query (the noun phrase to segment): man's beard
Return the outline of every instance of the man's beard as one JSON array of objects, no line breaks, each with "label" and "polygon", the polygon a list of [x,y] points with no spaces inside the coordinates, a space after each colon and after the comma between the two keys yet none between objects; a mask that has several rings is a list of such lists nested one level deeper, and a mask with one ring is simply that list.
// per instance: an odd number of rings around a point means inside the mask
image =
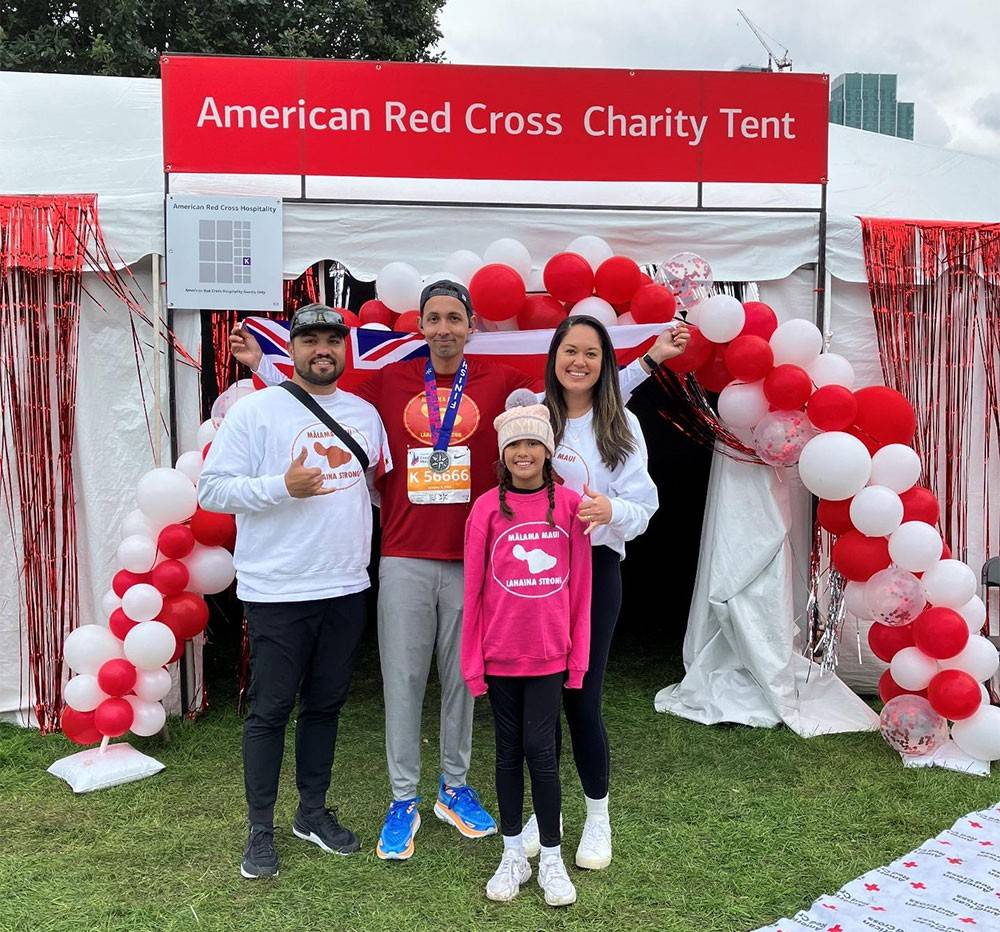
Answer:
[{"label": "man's beard", "polygon": [[308,383],[322,387],[328,386],[336,381],[342,372],[342,367],[339,366],[336,360],[331,358],[329,374],[321,376],[310,371],[310,364],[302,365],[295,363],[295,370],[298,376]]}]

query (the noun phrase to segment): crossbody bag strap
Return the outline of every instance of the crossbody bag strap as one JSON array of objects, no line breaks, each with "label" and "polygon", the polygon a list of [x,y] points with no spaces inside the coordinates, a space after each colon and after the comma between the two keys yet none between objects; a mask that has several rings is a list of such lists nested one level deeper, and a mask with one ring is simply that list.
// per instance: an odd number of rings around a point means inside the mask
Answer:
[{"label": "crossbody bag strap", "polygon": [[280,382],[280,387],[286,390],[309,410],[343,442],[358,460],[361,465],[363,471],[367,471],[370,464],[367,454],[352,436],[307,392],[301,386],[290,380]]}]

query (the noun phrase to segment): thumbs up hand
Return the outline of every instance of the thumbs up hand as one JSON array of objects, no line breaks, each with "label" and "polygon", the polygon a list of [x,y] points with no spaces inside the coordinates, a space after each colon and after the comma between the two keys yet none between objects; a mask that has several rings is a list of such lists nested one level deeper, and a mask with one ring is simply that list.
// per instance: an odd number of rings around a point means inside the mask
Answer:
[{"label": "thumbs up hand", "polygon": [[314,467],[305,467],[305,462],[307,455],[307,449],[303,447],[300,453],[291,463],[284,477],[286,487],[290,495],[295,498],[305,498],[328,494],[335,490],[323,488],[322,469]]}]

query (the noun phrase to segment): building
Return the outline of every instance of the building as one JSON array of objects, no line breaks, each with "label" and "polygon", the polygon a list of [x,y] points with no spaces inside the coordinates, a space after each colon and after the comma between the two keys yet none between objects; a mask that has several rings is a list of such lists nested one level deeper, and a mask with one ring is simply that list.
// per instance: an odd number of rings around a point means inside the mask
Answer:
[{"label": "building", "polygon": [[829,114],[829,122],[913,140],[914,130],[914,103],[897,101],[897,74],[846,73],[838,76],[832,81]]}]

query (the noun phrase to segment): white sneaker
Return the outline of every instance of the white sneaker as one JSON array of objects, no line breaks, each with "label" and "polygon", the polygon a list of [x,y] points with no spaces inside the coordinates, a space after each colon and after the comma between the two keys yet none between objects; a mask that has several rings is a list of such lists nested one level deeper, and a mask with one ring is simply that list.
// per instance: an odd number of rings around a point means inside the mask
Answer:
[{"label": "white sneaker", "polygon": [[[528,821],[522,829],[521,838],[526,857],[531,858],[537,857],[540,852],[540,835],[536,817],[533,811]],[[563,829],[563,823],[562,814],[560,814],[560,836],[562,835]]]},{"label": "white sneaker", "polygon": [[497,870],[486,886],[486,897],[492,901],[505,902],[512,901],[520,891],[520,886],[529,880],[531,875],[531,868],[526,857],[519,852],[512,850],[505,850]]},{"label": "white sneaker", "polygon": [[591,870],[600,870],[608,867],[612,859],[611,831],[609,819],[602,817],[587,816],[580,841],[575,856],[575,862],[578,867]]},{"label": "white sneaker", "polygon": [[569,877],[561,857],[545,857],[540,862],[538,872],[538,883],[544,893],[545,902],[550,906],[562,906],[569,905],[575,902],[577,897],[576,889]]}]

